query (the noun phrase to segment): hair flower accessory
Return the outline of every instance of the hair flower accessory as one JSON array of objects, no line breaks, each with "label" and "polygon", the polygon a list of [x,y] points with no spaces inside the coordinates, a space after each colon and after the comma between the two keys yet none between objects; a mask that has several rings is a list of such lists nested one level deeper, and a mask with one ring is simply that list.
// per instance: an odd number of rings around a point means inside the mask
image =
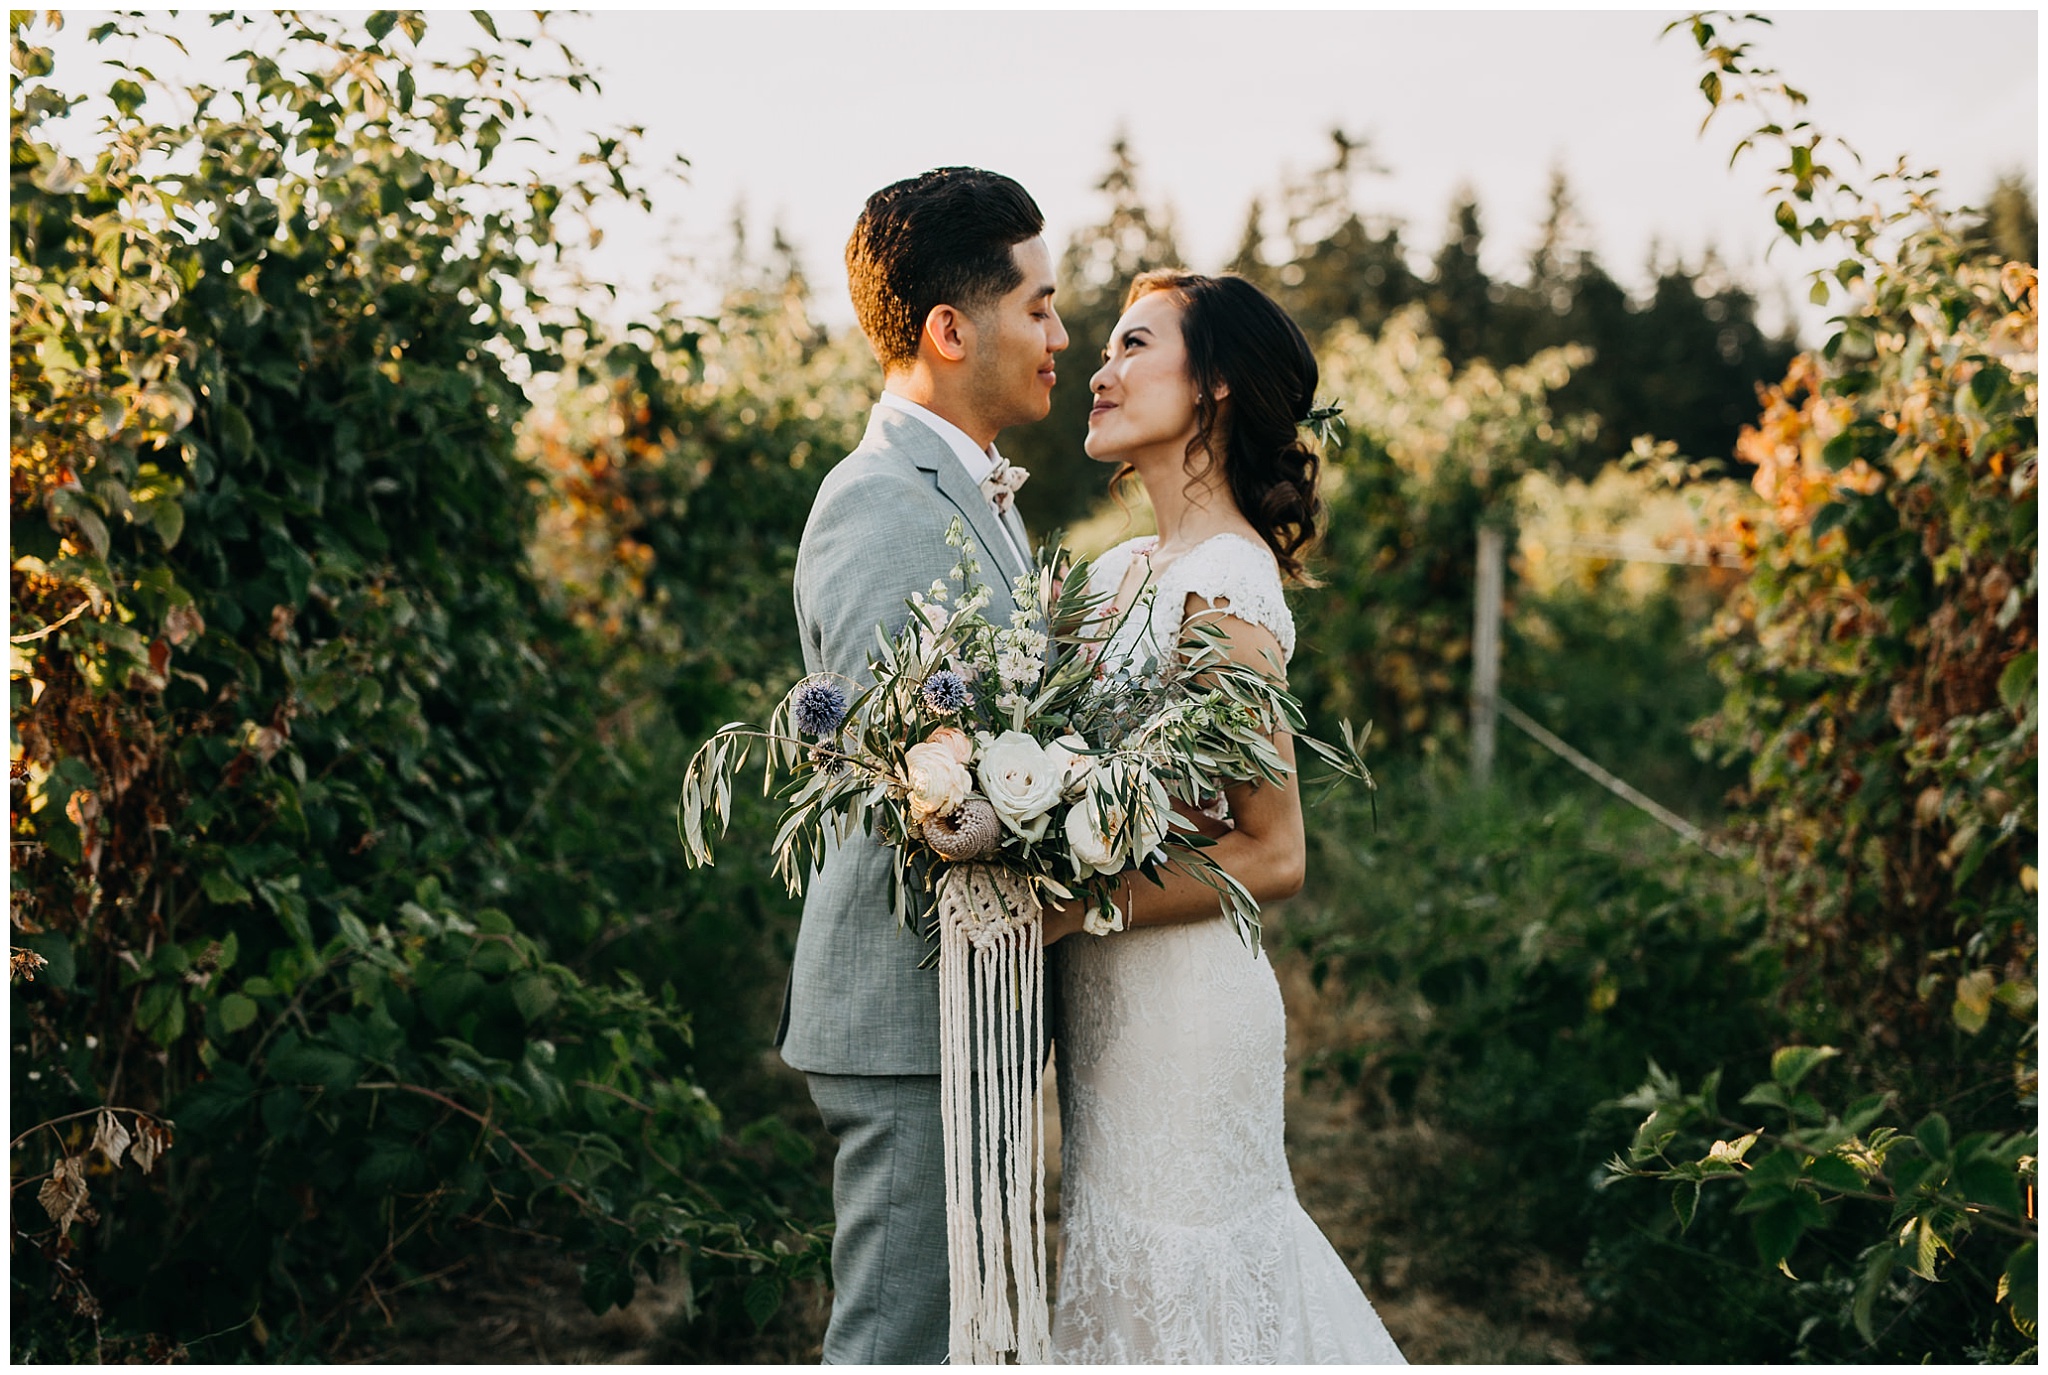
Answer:
[{"label": "hair flower accessory", "polygon": [[1298,424],[1312,433],[1320,446],[1327,448],[1334,448],[1341,444],[1345,425],[1342,404],[1334,401],[1323,405],[1312,407]]}]

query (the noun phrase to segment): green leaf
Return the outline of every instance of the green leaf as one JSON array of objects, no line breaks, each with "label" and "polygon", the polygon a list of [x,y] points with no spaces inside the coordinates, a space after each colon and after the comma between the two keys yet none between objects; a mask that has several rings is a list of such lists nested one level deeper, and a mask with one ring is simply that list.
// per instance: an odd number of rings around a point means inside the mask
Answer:
[{"label": "green leaf", "polygon": [[1827,441],[1820,453],[1825,465],[1832,470],[1841,471],[1857,458],[1857,433],[1852,429],[1845,429]]},{"label": "green leaf", "polygon": [[174,497],[165,496],[149,502],[140,508],[157,534],[166,550],[174,548],[182,536],[185,526],[186,514],[182,503]]},{"label": "green leaf", "polygon": [[551,981],[542,974],[526,973],[513,980],[511,987],[511,997],[522,1018],[529,1024],[542,1019],[559,1004],[560,994]]},{"label": "green leaf", "polygon": [[1915,1138],[1930,1159],[1936,1161],[1945,1160],[1952,1150],[1950,1129],[1945,1117],[1938,1113],[1927,1115],[1914,1129]]},{"label": "green leaf", "polygon": [[484,10],[474,10],[470,12],[474,20],[495,41],[499,38],[494,21],[490,13]]},{"label": "green leaf", "polygon": [[146,94],[142,86],[132,80],[120,79],[110,85],[107,92],[109,98],[123,116],[132,117],[146,99]]},{"label": "green leaf", "polygon": [[2029,1241],[2016,1248],[2009,1259],[1998,1285],[1998,1300],[2008,1303],[2012,1318],[2022,1331],[2031,1331],[2038,1323],[2038,1278],[2037,1243]]},{"label": "green leaf", "polygon": [[1845,1112],[1842,1119],[1844,1127],[1853,1135],[1860,1135],[1869,1129],[1887,1110],[1891,1096],[1888,1092],[1865,1096],[1853,1102]]},{"label": "green leaf", "polygon": [[1936,1268],[1940,1252],[1952,1250],[1937,1231],[1929,1218],[1922,1217],[1909,1227],[1908,1232],[1913,1253],[1907,1268],[1929,1282],[1938,1282],[1939,1278]]},{"label": "green leaf", "polygon": [[14,933],[12,942],[43,957],[47,963],[36,975],[36,984],[46,984],[58,990],[67,992],[73,988],[76,980],[76,960],[69,941],[61,932],[46,931],[37,933]]},{"label": "green leaf", "polygon": [[1787,1263],[1800,1238],[1805,1231],[1822,1223],[1825,1215],[1817,1198],[1800,1190],[1753,1214],[1751,1222],[1752,1234],[1763,1264],[1775,1266]]},{"label": "green leaf", "polygon": [[259,1012],[259,1006],[254,1000],[238,992],[222,998],[217,1009],[222,1027],[231,1034],[243,1030],[254,1022]]},{"label": "green leaf", "polygon": [[1899,1247],[1888,1237],[1868,1250],[1856,1288],[1851,1311],[1852,1319],[1859,1334],[1868,1342],[1876,1340],[1872,1315],[1876,1300],[1882,1293],[1896,1263]]},{"label": "green leaf", "polygon": [[1796,1153],[1787,1149],[1777,1149],[1755,1164],[1748,1175],[1749,1186],[1753,1194],[1767,1185],[1791,1186],[1802,1174],[1802,1160]]},{"label": "green leaf", "polygon": [[1996,978],[1992,971],[1979,968],[1958,979],[1951,1011],[1952,1019],[1958,1028],[1971,1035],[1979,1034],[1988,1023],[1993,991],[1996,986]]},{"label": "green leaf", "polygon": [[1771,1072],[1773,1080],[1788,1090],[1797,1086],[1803,1078],[1821,1063],[1837,1056],[1840,1052],[1832,1046],[1787,1046],[1776,1051],[1772,1057]]},{"label": "green leaf", "polygon": [[2020,711],[2034,699],[2037,674],[2037,650],[2028,650],[2009,661],[1999,677],[1998,692],[2001,700],[2009,710]]},{"label": "green leaf", "polygon": [[397,21],[398,16],[395,11],[381,10],[372,13],[366,21],[365,28],[370,38],[376,42],[381,42]]},{"label": "green leaf", "polygon": [[614,1307],[624,1307],[632,1301],[636,1286],[629,1257],[611,1253],[599,1253],[586,1262],[582,1274],[582,1294],[588,1308],[595,1314],[602,1314]]},{"label": "green leaf", "polygon": [[2024,1204],[2018,1172],[2015,1168],[1981,1155],[1974,1155],[1959,1162],[1954,1175],[1955,1182],[1972,1203],[1999,1209],[2015,1219],[2024,1217]]},{"label": "green leaf", "polygon": [[1814,517],[1809,527],[1810,537],[1816,542],[1829,532],[1844,525],[1852,513],[1852,509],[1847,503],[1838,500],[1825,503]]},{"label": "green leaf", "polygon": [[425,1163],[419,1151],[409,1142],[380,1139],[374,1142],[355,1173],[356,1184],[367,1192],[381,1193],[410,1186],[419,1181],[425,1170]]},{"label": "green leaf", "polygon": [[138,1010],[137,1024],[149,1032],[158,1045],[168,1047],[180,1039],[186,1024],[187,1006],[181,983],[156,983],[145,991]]},{"label": "green leaf", "polygon": [[225,870],[212,870],[201,876],[201,888],[209,899],[217,903],[245,903],[253,901],[251,892]]},{"label": "green leaf", "polygon": [[340,1090],[350,1087],[360,1075],[356,1057],[325,1046],[301,1044],[271,1056],[268,1068],[273,1077],[283,1082]]},{"label": "green leaf", "polygon": [[1672,1207],[1678,1219],[1682,1233],[1688,1229],[1696,1213],[1702,1185],[1697,1181],[1687,1181],[1674,1187],[1672,1198]]},{"label": "green leaf", "polygon": [[1829,1154],[1818,1157],[1808,1164],[1804,1173],[1807,1179],[1824,1188],[1840,1193],[1859,1193],[1865,1188],[1865,1180],[1855,1166],[1841,1156]]},{"label": "green leaf", "polygon": [[743,1307],[759,1332],[779,1310],[783,1300],[784,1287],[781,1278],[771,1275],[763,1275],[751,1280],[743,1294]]}]

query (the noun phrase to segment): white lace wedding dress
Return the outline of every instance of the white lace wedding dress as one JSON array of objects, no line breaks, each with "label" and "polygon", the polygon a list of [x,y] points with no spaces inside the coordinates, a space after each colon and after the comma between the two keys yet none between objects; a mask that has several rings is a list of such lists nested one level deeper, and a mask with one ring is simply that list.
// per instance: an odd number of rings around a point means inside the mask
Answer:
[{"label": "white lace wedding dress", "polygon": [[[1218,918],[1065,940],[1060,947],[1062,1011],[1055,1054],[1062,1126],[1061,1259],[1052,1330],[1055,1362],[1113,1364],[1406,1363],[1341,1258],[1297,1202],[1283,1147],[1284,1017],[1279,987],[1265,954],[1248,951],[1229,921]],[[1153,647],[1176,645],[1186,595],[1195,592],[1272,631],[1290,657],[1295,636],[1275,562],[1262,543],[1221,534],[1168,565],[1149,616],[1133,615],[1106,651],[1112,662],[1141,663]],[[1094,567],[1090,590],[1114,591],[1149,540],[1113,548]]]}]

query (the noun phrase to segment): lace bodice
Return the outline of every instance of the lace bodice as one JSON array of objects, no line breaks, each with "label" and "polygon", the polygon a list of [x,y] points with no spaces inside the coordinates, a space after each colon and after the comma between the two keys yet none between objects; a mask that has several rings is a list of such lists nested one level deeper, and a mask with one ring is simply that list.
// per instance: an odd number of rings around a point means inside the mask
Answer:
[{"label": "lace bodice", "polygon": [[[1296,1200],[1284,1149],[1284,1012],[1277,982],[1264,952],[1248,950],[1220,914],[1214,919],[1066,939],[1058,948],[1063,1011],[1055,1035],[1062,1132],[1062,1248],[1053,1336],[1055,1362],[1120,1364],[1399,1363],[1403,1358],[1348,1270]],[[1219,535],[1168,565],[1148,616],[1132,616],[1104,651],[1118,662],[1139,662],[1177,644],[1186,596],[1196,593],[1271,631],[1291,656],[1295,634],[1272,555],[1262,546],[1236,535]],[[1095,565],[1090,590],[1113,592],[1147,543],[1133,540],[1110,551]]]},{"label": "lace bodice", "polygon": [[[1234,617],[1270,630],[1279,642],[1284,661],[1291,659],[1295,645],[1295,627],[1285,599],[1277,563],[1264,545],[1241,535],[1226,532],[1209,538],[1168,564],[1163,574],[1151,581],[1153,596],[1149,617],[1131,616],[1109,648],[1123,658],[1146,646],[1176,646],[1188,595],[1200,595]],[[1093,565],[1089,583],[1091,592],[1115,594],[1122,586],[1133,560],[1151,554],[1157,537],[1142,537],[1113,547]]]}]

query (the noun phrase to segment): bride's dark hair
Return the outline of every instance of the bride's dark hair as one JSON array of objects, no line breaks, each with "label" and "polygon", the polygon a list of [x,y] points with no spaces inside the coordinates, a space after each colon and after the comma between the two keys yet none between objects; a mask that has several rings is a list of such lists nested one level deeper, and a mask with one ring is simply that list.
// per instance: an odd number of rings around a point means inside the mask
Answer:
[{"label": "bride's dark hair", "polygon": [[[1313,408],[1319,370],[1312,350],[1300,329],[1271,298],[1248,280],[1233,274],[1207,276],[1173,268],[1143,273],[1132,284],[1124,307],[1154,292],[1169,292],[1182,307],[1181,324],[1190,377],[1197,385],[1196,432],[1187,450],[1190,458],[1202,451],[1219,460],[1239,509],[1272,550],[1284,578],[1307,581],[1300,553],[1317,535],[1322,508],[1316,489],[1321,458],[1299,429]],[[1135,471],[1126,463],[1112,481],[1119,481]]]}]

